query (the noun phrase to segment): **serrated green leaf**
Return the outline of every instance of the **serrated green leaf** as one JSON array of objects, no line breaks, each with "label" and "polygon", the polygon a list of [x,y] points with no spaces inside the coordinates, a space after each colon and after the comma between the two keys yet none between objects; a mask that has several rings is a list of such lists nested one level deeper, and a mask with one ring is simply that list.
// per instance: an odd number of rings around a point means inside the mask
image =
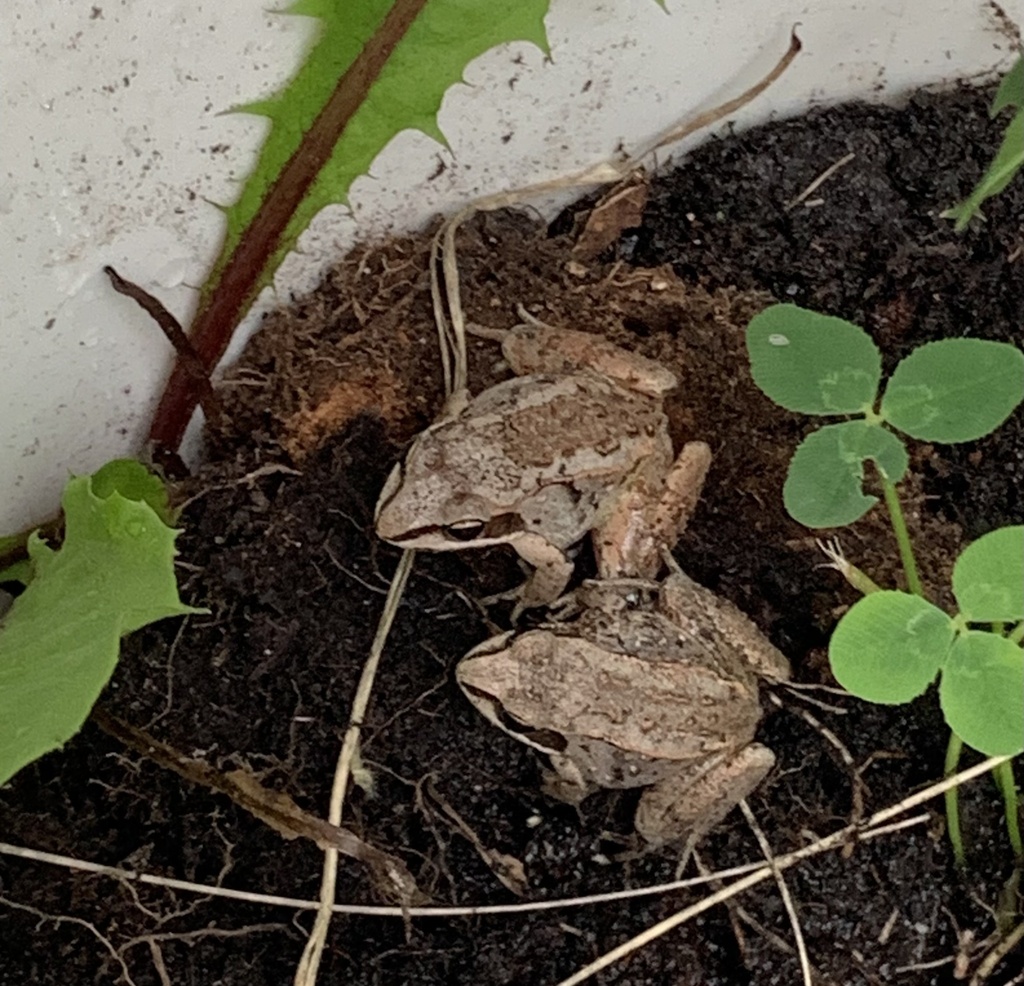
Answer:
[{"label": "serrated green leaf", "polygon": [[178,513],[170,508],[167,489],[160,478],[135,459],[117,459],[104,464],[91,478],[91,489],[96,497],[105,498],[115,491],[129,499],[148,503],[160,519],[170,527],[176,522]]},{"label": "serrated green leaf", "polygon": [[165,525],[147,501],[127,498],[111,487],[98,497],[89,477],[76,477],[68,482],[62,500],[66,531],[61,549],[55,551],[34,535],[28,545],[35,577],[0,623],[0,784],[38,756],[63,744],[79,729],[116,665],[120,636],[163,617],[202,611],[183,605],[178,597],[173,568],[175,531]]},{"label": "serrated green leaf", "polygon": [[1013,756],[1024,752],[1024,651],[1007,639],[992,633],[972,630],[960,634],[954,642],[942,672],[939,692],[941,705],[947,724],[970,746],[988,756]]},{"label": "serrated green leaf", "polygon": [[819,415],[863,413],[871,409],[876,397],[881,375],[881,354],[864,329],[844,320],[824,315],[789,304],[778,304],[767,308],[752,319],[747,329],[746,340],[752,375],[759,388],[776,403],[791,411]]},{"label": "serrated green leaf", "polygon": [[[223,210],[228,221],[223,248],[203,286],[190,338],[205,365],[213,367],[225,352],[234,329],[317,212],[329,204],[347,204],[350,186],[397,133],[412,128],[444,142],[435,117],[447,88],[460,80],[468,61],[499,44],[519,39],[548,50],[543,21],[550,0],[301,0],[287,12],[319,19],[320,34],[292,82],[280,94],[240,109],[270,119],[271,126],[256,167],[245,182],[237,201]],[[179,361],[155,414],[150,437],[159,447],[177,448],[196,401],[190,372]]]},{"label": "serrated green leaf", "polygon": [[469,61],[502,42],[516,40],[531,41],[546,51],[547,44],[543,21],[550,0],[431,0],[406,4],[414,18],[402,35],[393,27],[383,42],[383,64],[365,94],[359,91],[359,79],[346,76],[366,47],[388,32],[388,18],[402,5],[401,0],[301,0],[284,13],[319,19],[320,35],[292,82],[279,95],[239,109],[269,118],[273,123],[254,171],[246,180],[238,200],[224,209],[228,224],[223,249],[203,289],[204,298],[216,288],[221,272],[243,236],[262,235],[249,227],[271,195],[279,195],[286,164],[299,156],[316,154],[306,138],[334,96],[346,89],[357,103],[340,133],[325,133],[327,160],[309,162],[313,172],[304,195],[295,204],[252,294],[266,284],[315,214],[329,204],[347,205],[350,186],[391,139],[402,130],[416,129],[444,143],[436,118],[445,91],[460,80]]},{"label": "serrated green leaf", "polygon": [[990,109],[990,116],[994,117],[1005,108],[1019,107],[1024,106],[1024,57],[1020,57],[1007,72],[1002,79]]},{"label": "serrated green leaf", "polygon": [[985,174],[966,199],[941,213],[943,217],[955,220],[955,231],[962,231],[974,216],[984,218],[980,205],[987,199],[999,193],[1016,175],[1024,164],[1024,110],[1019,110],[1007,126],[1002,143]]},{"label": "serrated green leaf", "polygon": [[784,506],[794,519],[808,527],[837,527],[851,523],[861,517],[877,502],[877,497],[863,493],[864,464],[869,458],[894,485],[901,480],[908,466],[908,456],[900,439],[879,425],[861,419],[823,427],[807,436],[792,457],[783,490]]},{"label": "serrated green leaf", "polygon": [[961,554],[955,564],[952,577],[953,591],[963,618],[969,622],[1014,622],[1024,619],[1024,526],[1011,526],[992,531],[971,543]]},{"label": "serrated green leaf", "polygon": [[833,632],[829,645],[829,659],[833,673],[842,686],[862,699],[881,704],[900,704],[914,699],[925,691],[945,661],[955,634],[954,622],[940,609],[918,596],[894,590],[882,590],[863,597],[841,619]]},{"label": "serrated green leaf", "polygon": [[895,428],[921,440],[949,443],[974,440],[991,432],[1008,417],[1024,398],[1024,353],[1008,343],[962,338],[935,341],[918,347],[898,364],[886,387],[881,406],[881,416]]}]

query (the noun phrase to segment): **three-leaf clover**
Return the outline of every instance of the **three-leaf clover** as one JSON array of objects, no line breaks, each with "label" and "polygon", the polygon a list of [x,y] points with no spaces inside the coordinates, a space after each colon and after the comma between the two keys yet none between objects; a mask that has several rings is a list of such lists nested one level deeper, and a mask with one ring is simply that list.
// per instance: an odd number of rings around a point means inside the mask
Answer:
[{"label": "three-leaf clover", "polygon": [[1018,642],[991,628],[1019,624],[1024,618],[1024,526],[1011,526],[990,532],[969,545],[956,561],[951,584],[959,611],[954,618],[920,596],[898,591],[875,591],[857,601],[838,623],[829,643],[829,657],[834,677],[851,693],[874,703],[901,704],[920,696],[940,674],[939,699],[946,722],[968,745],[988,755],[1014,755],[1024,752],[1024,652]]},{"label": "three-leaf clover", "polygon": [[754,381],[769,398],[788,410],[816,416],[846,416],[854,419],[824,426],[806,437],[792,458],[783,491],[785,507],[793,518],[810,527],[844,526],[860,518],[877,502],[877,497],[863,492],[864,464],[870,459],[884,481],[896,485],[908,467],[907,451],[893,429],[924,441],[952,443],[978,439],[1000,425],[1024,398],[1024,353],[1010,344],[968,338],[948,339],[923,344],[899,363],[878,397],[882,382],[881,353],[865,331],[850,322],[787,304],[776,304],[754,317],[747,328],[747,345]]}]

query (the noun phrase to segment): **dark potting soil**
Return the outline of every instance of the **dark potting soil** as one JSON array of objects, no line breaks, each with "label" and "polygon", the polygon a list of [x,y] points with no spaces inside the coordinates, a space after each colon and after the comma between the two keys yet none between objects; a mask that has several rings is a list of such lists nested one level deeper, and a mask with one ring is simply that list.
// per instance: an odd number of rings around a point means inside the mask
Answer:
[{"label": "dark potting soil", "polygon": [[[1024,301],[1024,181],[986,205],[987,221],[958,236],[939,212],[966,193],[996,149],[1000,130],[987,119],[988,92],[916,96],[905,109],[848,105],[708,143],[677,170],[653,180],[644,221],[593,263],[572,258],[569,233],[553,234],[519,214],[479,216],[460,236],[459,260],[468,317],[491,326],[514,325],[519,302],[545,321],[595,330],[669,364],[682,379],[668,406],[675,439],[704,438],[716,453],[704,498],[675,555],[694,577],[739,604],[792,660],[798,682],[828,685],[827,633],[856,596],[822,561],[812,534],[786,517],[779,498],[787,461],[808,424],[762,398],[746,371],[742,328],[773,296],[860,322],[893,362],[924,341],[958,334],[1020,342]],[[315,295],[273,315],[222,387],[231,425],[210,438],[210,465],[184,486],[180,570],[184,597],[212,614],[150,627],[130,639],[101,708],[217,769],[245,768],[313,814],[324,817],[341,736],[397,555],[372,536],[373,503],[403,444],[437,412],[441,385],[427,279],[428,236],[401,238],[346,258]],[[507,551],[474,554],[419,556],[388,644],[366,722],[362,756],[375,784],[349,793],[344,820],[362,839],[402,860],[434,904],[494,904],[518,900],[497,878],[496,852],[519,860],[533,901],[612,891],[672,880],[677,859],[671,850],[608,862],[628,842],[636,793],[597,793],[577,810],[542,795],[537,758],[475,714],[452,684],[458,658],[491,632],[473,599],[515,585],[522,575]],[[275,986],[292,981],[310,914],[121,882],[0,856],[0,985],[114,982]],[[308,838],[289,841],[226,798],[180,779],[89,723],[66,748],[25,769],[0,794],[3,840],[82,859],[209,884],[306,899],[317,897],[323,853]],[[995,788],[986,779],[967,786],[960,797],[970,865],[955,870],[937,803],[922,825],[804,862],[786,874],[817,983],[952,985],[990,949],[994,907],[1012,863]],[[872,707],[832,693],[778,691],[758,733],[780,762],[750,803],[774,853],[785,853],[850,822],[859,789],[869,815],[941,776],[947,736],[932,694],[905,708]],[[319,979],[322,984],[551,984],[699,897],[695,890],[580,907],[478,918],[335,917]],[[914,445],[905,499],[925,578],[939,600],[957,551],[978,534],[1022,519],[1024,416],[1019,411],[992,437],[957,448]],[[799,982],[792,932],[777,890],[769,881],[709,911],[595,976],[595,983],[730,986]],[[879,510],[841,533],[846,555],[882,583],[899,583],[893,539]],[[761,859],[761,849],[737,811],[700,845],[701,863],[714,870]],[[362,864],[341,858],[338,900],[381,904],[382,886]],[[491,343],[471,342],[474,390],[503,375]],[[1024,968],[1021,945],[992,970],[989,982],[1006,984]],[[831,162],[854,155],[804,202],[790,204]],[[830,729],[853,757],[851,765],[802,711]]]}]

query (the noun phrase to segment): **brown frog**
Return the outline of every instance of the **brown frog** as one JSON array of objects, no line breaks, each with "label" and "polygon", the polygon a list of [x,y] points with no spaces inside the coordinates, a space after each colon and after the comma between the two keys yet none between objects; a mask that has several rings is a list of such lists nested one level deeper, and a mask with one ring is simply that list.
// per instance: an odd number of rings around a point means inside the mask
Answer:
[{"label": "brown frog", "polygon": [[683,839],[691,846],[761,782],[776,761],[771,751],[753,740],[760,713],[758,678],[788,679],[789,663],[740,610],[677,570],[658,586],[626,578],[586,582],[579,595],[583,610],[575,620],[550,623],[516,636],[507,634],[491,639],[470,652],[457,667],[457,681],[473,705],[500,729],[549,756],[553,770],[545,789],[564,800],[577,802],[596,788],[645,788],[635,815],[636,830],[652,845]]},{"label": "brown frog", "polygon": [[657,567],[660,546],[674,543],[696,503],[711,457],[704,442],[690,442],[675,458],[661,399],[676,385],[676,377],[661,364],[623,349],[594,334],[531,323],[503,334],[503,354],[518,376],[489,388],[467,402],[455,416],[440,422],[420,434],[388,480],[377,504],[375,523],[379,537],[403,547],[444,551],[508,544],[536,569],[519,594],[520,608],[550,604],[561,595],[574,568],[568,551],[590,533],[593,540],[600,574],[644,574]]}]

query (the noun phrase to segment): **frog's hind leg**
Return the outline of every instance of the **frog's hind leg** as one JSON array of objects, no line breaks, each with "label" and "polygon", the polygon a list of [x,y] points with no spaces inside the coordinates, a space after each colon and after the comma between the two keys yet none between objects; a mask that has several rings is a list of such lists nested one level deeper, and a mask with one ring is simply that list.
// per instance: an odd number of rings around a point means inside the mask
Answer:
[{"label": "frog's hind leg", "polygon": [[660,499],[653,511],[652,528],[659,545],[671,549],[684,531],[698,504],[712,460],[711,450],[707,442],[693,441],[685,444],[666,476]]},{"label": "frog's hind leg", "polygon": [[595,333],[554,327],[539,321],[520,307],[520,315],[528,321],[507,331],[502,338],[503,355],[517,375],[532,373],[566,374],[593,371],[614,381],[632,391],[659,399],[676,387],[678,381],[675,375],[663,365],[638,353],[623,348]]},{"label": "frog's hind leg", "polygon": [[636,810],[635,823],[637,831],[653,846],[684,840],[688,849],[692,849],[706,833],[719,824],[732,809],[758,786],[775,764],[775,756],[767,747],[753,742],[728,758],[715,760],[711,766],[694,775],[685,774],[663,780],[645,791]]},{"label": "frog's hind leg", "polygon": [[661,551],[672,548],[680,537],[697,505],[711,461],[711,450],[705,442],[691,442],[686,444],[664,475],[659,485],[646,476],[638,476],[623,489],[593,532],[593,542],[600,578],[605,579],[628,577],[655,579],[661,566]]},{"label": "frog's hind leg", "polygon": [[659,606],[671,622],[690,635],[700,635],[719,653],[732,651],[739,653],[758,675],[774,680],[788,680],[790,676],[790,662],[765,636],[749,617],[730,601],[697,583],[678,569],[662,582],[659,591]]}]

